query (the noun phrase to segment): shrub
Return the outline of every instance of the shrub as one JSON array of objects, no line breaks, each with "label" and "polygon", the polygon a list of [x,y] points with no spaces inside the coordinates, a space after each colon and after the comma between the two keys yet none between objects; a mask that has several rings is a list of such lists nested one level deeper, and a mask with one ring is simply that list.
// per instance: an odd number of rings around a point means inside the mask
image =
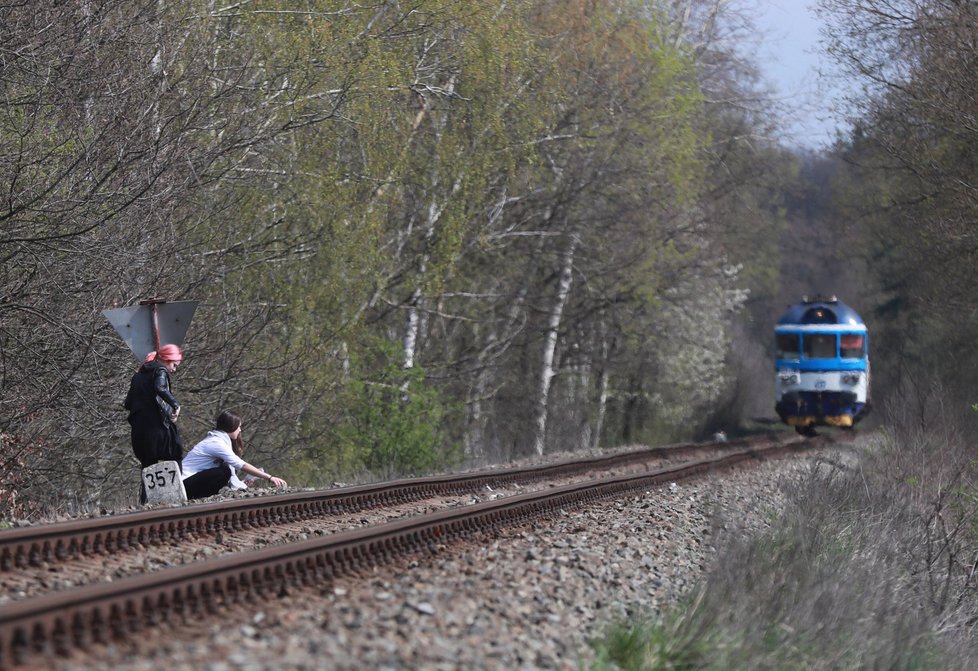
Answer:
[{"label": "shrub", "polygon": [[368,381],[354,380],[348,384],[347,395],[349,411],[337,431],[340,450],[356,454],[364,469],[382,477],[416,474],[449,468],[457,462],[458,452],[449,446],[443,425],[446,413],[446,409],[437,390],[426,387],[421,368],[403,369],[391,363],[377,379]]}]

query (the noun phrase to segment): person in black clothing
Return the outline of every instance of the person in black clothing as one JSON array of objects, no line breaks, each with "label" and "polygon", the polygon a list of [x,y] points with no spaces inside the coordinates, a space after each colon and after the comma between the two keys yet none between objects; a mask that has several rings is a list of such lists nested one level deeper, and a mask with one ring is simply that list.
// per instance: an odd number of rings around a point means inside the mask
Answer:
[{"label": "person in black clothing", "polygon": [[124,406],[129,411],[128,421],[131,426],[131,440],[133,452],[143,468],[167,460],[182,462],[184,448],[182,439],[176,425],[181,408],[171,390],[170,376],[182,361],[184,355],[178,345],[168,344],[150,353],[132,378]]}]

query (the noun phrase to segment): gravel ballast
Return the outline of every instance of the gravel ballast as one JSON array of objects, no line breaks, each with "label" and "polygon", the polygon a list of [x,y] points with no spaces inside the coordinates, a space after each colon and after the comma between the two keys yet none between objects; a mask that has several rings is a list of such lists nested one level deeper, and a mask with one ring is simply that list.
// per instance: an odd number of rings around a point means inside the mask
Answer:
[{"label": "gravel ballast", "polygon": [[660,612],[687,594],[714,558],[715,529],[726,527],[752,533],[764,529],[783,506],[783,489],[810,471],[816,460],[828,455],[834,462],[849,447],[809,451],[790,458],[763,462],[579,509],[440,549],[433,553],[404,558],[361,575],[343,577],[330,584],[302,590],[184,624],[147,630],[130,640],[53,661],[58,669],[204,670],[323,669],[580,669],[590,660],[589,640],[599,635],[609,623],[631,615]]}]

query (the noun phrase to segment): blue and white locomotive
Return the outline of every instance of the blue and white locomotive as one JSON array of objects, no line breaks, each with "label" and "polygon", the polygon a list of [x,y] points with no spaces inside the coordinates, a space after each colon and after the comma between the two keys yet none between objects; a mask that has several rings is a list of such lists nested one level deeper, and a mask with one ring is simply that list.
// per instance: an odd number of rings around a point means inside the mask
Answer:
[{"label": "blue and white locomotive", "polygon": [[870,366],[868,352],[868,331],[861,317],[851,308],[833,297],[803,298],[802,302],[790,306],[775,325],[776,353],[775,409],[781,420],[803,435],[814,435],[816,425],[851,428],[869,412]]}]

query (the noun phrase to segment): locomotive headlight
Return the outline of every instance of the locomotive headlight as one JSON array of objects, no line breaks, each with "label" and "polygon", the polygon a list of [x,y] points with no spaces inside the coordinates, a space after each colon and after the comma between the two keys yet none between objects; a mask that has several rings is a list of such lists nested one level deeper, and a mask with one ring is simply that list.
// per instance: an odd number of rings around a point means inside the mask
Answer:
[{"label": "locomotive headlight", "polygon": [[799,377],[797,373],[781,373],[780,376],[780,380],[782,384],[787,385],[793,385],[799,383]]},{"label": "locomotive headlight", "polygon": [[860,381],[861,377],[859,373],[846,373],[841,376],[842,382],[846,384],[853,385],[857,385]]}]

